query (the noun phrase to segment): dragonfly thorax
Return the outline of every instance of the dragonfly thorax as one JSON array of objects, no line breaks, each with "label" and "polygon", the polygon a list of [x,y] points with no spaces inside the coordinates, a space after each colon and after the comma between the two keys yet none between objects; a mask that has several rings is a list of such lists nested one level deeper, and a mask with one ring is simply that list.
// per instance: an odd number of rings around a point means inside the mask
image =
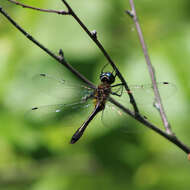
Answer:
[{"label": "dragonfly thorax", "polygon": [[111,92],[111,88],[110,84],[109,84],[105,82],[103,82],[103,83],[99,85],[97,89],[95,90],[94,95],[94,100],[95,108],[98,103],[99,105],[99,109],[100,111],[104,109],[105,108],[105,104],[107,99],[109,96]]},{"label": "dragonfly thorax", "polygon": [[100,78],[101,82],[108,82],[106,83],[110,84],[114,83],[115,79],[115,76],[110,72],[103,72],[100,74]]}]

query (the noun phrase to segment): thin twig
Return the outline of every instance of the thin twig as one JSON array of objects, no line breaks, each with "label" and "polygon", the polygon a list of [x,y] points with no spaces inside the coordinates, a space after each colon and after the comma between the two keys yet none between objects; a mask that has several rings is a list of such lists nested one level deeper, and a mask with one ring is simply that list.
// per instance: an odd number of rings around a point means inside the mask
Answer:
[{"label": "thin twig", "polygon": [[177,146],[182,150],[189,155],[190,155],[190,147],[187,146],[183,143],[175,136],[173,136],[164,131],[160,129],[156,126],[151,123],[143,117],[141,115],[137,115],[132,112],[116,101],[113,99],[111,98],[109,99],[111,103],[112,103],[118,107],[124,112],[140,122],[140,123],[159,134]]},{"label": "thin twig", "polygon": [[74,74],[80,79],[87,84],[88,84],[89,87],[94,88],[95,88],[95,85],[87,79],[76,70],[67,62],[62,54],[62,53],[59,52],[59,56],[56,55],[51,51],[45,47],[40,43],[33,37],[28,33],[19,25],[0,7],[0,12],[15,26],[20,32],[24,34],[25,38],[26,37],[34,43],[48,54],[60,63],[66,67]]},{"label": "thin twig", "polygon": [[62,1],[65,5],[67,7],[68,11],[58,11],[54,10],[42,9],[26,5],[18,2],[14,0],[7,0],[10,2],[23,7],[24,8],[28,8],[44,12],[48,12],[60,14],[65,15],[71,15],[79,24],[89,36],[95,43],[99,48],[108,61],[116,72],[117,75],[120,79],[123,85],[128,93],[128,95],[130,99],[130,103],[131,103],[136,114],[140,114],[139,113],[138,107],[134,98],[130,90],[128,85],[127,85],[126,81],[114,63],[111,58],[102,45],[97,38],[97,32],[95,31],[90,32],[86,26],[85,26],[72,9],[69,5],[65,0],[62,0]]},{"label": "thin twig", "polygon": [[[159,134],[177,146],[182,150],[188,154],[188,157],[190,157],[190,148],[185,145],[174,136],[169,135],[152,124],[142,116],[133,112],[126,108],[122,105],[112,98],[110,96],[109,101],[121,109],[125,113],[129,115],[138,121],[143,124],[147,127]],[[66,62],[64,58],[64,55],[61,49],[59,52],[59,56],[56,55],[42,45],[30,35],[15,22],[2,8],[1,6],[0,8],[0,13],[4,16],[21,32],[30,40],[47,53],[63,65],[65,66],[78,77],[84,82],[88,84],[91,88],[95,88],[95,86],[82,75],[79,73]]]},{"label": "thin twig", "polygon": [[171,127],[169,123],[162,103],[161,98],[157,85],[156,81],[156,77],[154,69],[151,63],[151,61],[148,52],[147,48],[142,32],[137,16],[137,14],[135,8],[134,2],[133,0],[129,0],[130,2],[131,7],[131,11],[126,11],[126,12],[133,20],[136,26],[136,28],[138,35],[143,51],[146,61],[148,68],[152,83],[153,87],[153,89],[155,96],[155,102],[156,100],[155,107],[158,109],[163,123],[167,134],[174,136],[175,136],[171,129]]},{"label": "thin twig", "polygon": [[138,107],[134,98],[132,94],[126,81],[118,69],[108,53],[106,51],[103,46],[100,42],[97,37],[97,35],[96,31],[94,36],[94,32],[90,32],[90,31],[79,18],[75,13],[67,2],[68,1],[62,0],[62,1],[65,5],[67,7],[68,11],[70,14],[78,23],[88,35],[94,42],[96,44],[103,54],[115,71],[117,75],[121,81],[125,88],[128,93],[130,100],[130,102],[132,105],[136,114],[140,114],[139,113]]},{"label": "thin twig", "polygon": [[66,11],[60,11],[49,9],[43,9],[27,5],[24,4],[14,0],[7,0],[12,3],[23,7],[23,8],[27,8],[43,12],[50,13],[54,13],[62,15],[68,15],[68,12]]}]

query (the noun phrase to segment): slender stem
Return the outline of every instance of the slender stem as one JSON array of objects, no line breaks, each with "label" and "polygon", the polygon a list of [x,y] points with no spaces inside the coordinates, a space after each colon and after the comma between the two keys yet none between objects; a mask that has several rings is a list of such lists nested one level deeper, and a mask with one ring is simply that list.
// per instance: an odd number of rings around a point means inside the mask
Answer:
[{"label": "slender stem", "polygon": [[[171,142],[177,146],[182,150],[188,154],[188,158],[190,159],[190,148],[185,145],[175,136],[170,135],[160,129],[151,123],[142,116],[139,114],[135,112],[133,112],[128,109],[112,98],[110,96],[109,101],[112,103],[121,109],[121,110],[135,119],[150,129],[154,131],[170,141]],[[68,64],[64,58],[64,56],[62,50],[61,51],[60,49],[59,56],[56,55],[49,50],[41,44],[30,35],[15,22],[2,8],[1,6],[0,9],[0,13],[5,16],[8,20],[9,21],[22,33],[30,40],[43,50],[52,57],[56,60],[63,65],[84,82],[90,86],[91,88],[95,88],[95,86],[82,75]]]},{"label": "slender stem", "polygon": [[130,100],[130,102],[133,106],[133,110],[134,108],[135,113],[139,113],[138,107],[134,98],[130,90],[128,85],[127,85],[126,81],[114,63],[111,58],[102,45],[97,38],[97,33],[95,32],[90,32],[88,29],[82,22],[69,5],[65,0],[62,0],[62,1],[65,5],[67,7],[68,11],[59,11],[46,9],[42,9],[26,5],[22,3],[18,2],[14,0],[7,0],[10,2],[23,7],[24,8],[28,8],[33,9],[38,11],[55,13],[65,15],[71,15],[79,24],[89,36],[96,44],[99,48],[108,61],[116,72],[117,75],[120,79],[125,88],[128,93]]},{"label": "slender stem", "polygon": [[65,5],[67,7],[68,11],[59,11],[47,9],[42,9],[26,5],[22,3],[18,2],[14,0],[7,0],[10,2],[23,7],[24,8],[28,8],[33,9],[38,11],[55,13],[65,15],[71,15],[79,24],[83,29],[95,43],[99,48],[108,61],[116,72],[117,75],[120,79],[125,88],[128,93],[130,100],[130,102],[133,106],[133,110],[134,108],[135,113],[139,113],[138,107],[134,98],[130,90],[128,85],[127,85],[126,81],[118,69],[115,64],[112,60],[111,58],[102,45],[97,38],[97,33],[95,32],[90,32],[88,29],[82,22],[69,5],[65,0],[62,0],[62,1]]},{"label": "slender stem", "polygon": [[164,131],[160,129],[156,126],[151,123],[146,119],[139,114],[140,115],[136,114],[135,114],[116,101],[112,98],[109,98],[109,101],[118,107],[125,113],[129,115],[140,122],[141,123],[145,126],[154,131],[158,134],[162,136],[177,146],[186,153],[190,155],[190,147],[187,146],[183,143],[175,136],[173,136]]},{"label": "slender stem", "polygon": [[63,55],[62,51],[60,51],[60,56],[58,56],[51,51],[40,43],[33,37],[28,33],[19,25],[1,8],[0,7],[0,11],[19,31],[24,34],[24,36],[28,38],[28,39],[34,43],[48,54],[56,60],[67,68],[81,80],[87,84],[88,84],[89,87],[94,88],[95,88],[95,85],[87,79],[76,70],[69,64],[68,63],[65,59]]},{"label": "slender stem", "polygon": [[68,11],[70,14],[78,23],[88,35],[94,42],[96,44],[103,54],[115,71],[117,75],[121,81],[125,88],[128,93],[130,100],[130,102],[133,106],[135,113],[139,113],[138,107],[134,98],[130,90],[128,85],[127,85],[126,81],[120,72],[111,58],[104,48],[103,46],[97,38],[97,33],[95,32],[90,32],[90,31],[85,25],[79,18],[75,13],[67,2],[68,1],[63,0],[62,1],[65,5],[67,7]]},{"label": "slender stem", "polygon": [[34,7],[27,5],[24,4],[14,0],[7,0],[12,3],[23,7],[23,8],[27,8],[39,11],[44,12],[50,13],[54,13],[62,15],[68,15],[68,12],[66,11],[60,11],[49,9],[43,9],[35,7]]},{"label": "slender stem", "polygon": [[133,20],[136,26],[136,28],[140,42],[141,44],[148,68],[152,83],[155,96],[156,103],[155,106],[158,109],[167,134],[173,135],[174,137],[174,134],[171,129],[171,127],[169,123],[162,103],[161,98],[157,85],[156,81],[156,77],[154,69],[151,63],[150,57],[149,56],[147,47],[144,39],[140,25],[138,20],[137,15],[135,8],[134,2],[133,0],[129,0],[130,2],[131,7],[131,11],[127,11],[127,13]]}]

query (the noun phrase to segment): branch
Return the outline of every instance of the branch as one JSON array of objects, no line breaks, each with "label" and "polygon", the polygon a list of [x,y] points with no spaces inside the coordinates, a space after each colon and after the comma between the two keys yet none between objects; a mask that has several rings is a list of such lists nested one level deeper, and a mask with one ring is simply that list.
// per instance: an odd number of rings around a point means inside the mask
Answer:
[{"label": "branch", "polygon": [[155,95],[155,99],[156,103],[154,105],[158,110],[159,112],[167,134],[174,136],[176,135],[172,132],[171,127],[168,121],[164,108],[162,103],[160,94],[157,86],[155,72],[150,59],[147,48],[142,32],[137,16],[135,8],[134,1],[133,0],[129,0],[130,2],[131,7],[131,11],[127,10],[126,12],[133,20],[136,26],[136,28],[138,35],[143,51],[146,61],[151,79],[154,93]]},{"label": "branch", "polygon": [[[176,137],[168,134],[160,129],[156,126],[152,124],[142,116],[141,115],[136,113],[137,112],[133,112],[126,108],[122,105],[112,98],[110,96],[109,101],[118,107],[125,113],[129,115],[141,123],[145,126],[159,134],[177,146],[186,153],[188,154],[188,158],[190,161],[190,148],[185,145]],[[68,69],[80,79],[87,84],[92,88],[96,88],[95,86],[82,75],[67,63],[64,57],[62,50],[59,51],[59,56],[56,55],[49,50],[41,44],[16,23],[2,8],[1,6],[0,8],[0,13],[7,18],[9,22],[10,22],[22,33],[31,41],[56,60]]]},{"label": "branch", "polygon": [[4,15],[20,32],[24,34],[25,38],[26,37],[35,44],[48,54],[56,60],[63,65],[68,69],[81,80],[86,83],[89,87],[94,88],[95,88],[94,84],[92,83],[82,75],[69,64],[65,59],[63,55],[63,53],[61,49],[59,52],[59,56],[58,56],[51,51],[40,43],[33,37],[28,33],[19,25],[0,7],[0,13]]},{"label": "branch", "polygon": [[28,8],[36,10],[43,12],[48,12],[60,14],[65,15],[71,15],[78,23],[88,35],[95,43],[101,51],[110,64],[116,72],[117,75],[120,79],[123,85],[128,93],[129,99],[130,97],[130,102],[132,105],[135,112],[136,113],[138,114],[139,112],[136,102],[124,78],[109,55],[104,48],[97,38],[97,34],[96,31],[90,32],[83,22],[82,22],[69,5],[65,0],[62,0],[62,1],[65,5],[67,7],[68,11],[58,11],[54,10],[42,9],[34,7],[29,6],[18,2],[14,0],[7,0],[10,2],[23,7],[24,8]]},{"label": "branch", "polygon": [[30,6],[24,4],[14,0],[7,0],[12,3],[23,7],[23,8],[27,8],[39,11],[44,12],[50,13],[54,13],[62,15],[68,15],[68,12],[66,11],[60,11],[49,9],[43,9]]},{"label": "branch", "polygon": [[135,114],[113,99],[111,98],[110,97],[109,101],[118,107],[125,113],[129,115],[140,122],[140,123],[159,134],[177,146],[186,153],[188,154],[188,158],[190,161],[190,147],[187,146],[183,143],[175,136],[173,136],[164,131],[160,129],[156,126],[151,123],[143,117],[140,115]]},{"label": "branch", "polygon": [[106,51],[103,46],[97,38],[97,33],[93,31],[94,32],[90,32],[88,28],[85,25],[79,18],[75,13],[67,2],[66,0],[62,0],[62,1],[65,5],[67,7],[68,11],[70,14],[78,23],[88,35],[94,42],[98,47],[105,57],[109,63],[113,68],[115,71],[117,75],[121,81],[127,92],[130,99],[130,103],[131,103],[136,114],[139,114],[139,111],[135,100],[130,90],[128,85],[127,85],[126,81],[118,69],[108,53]]}]

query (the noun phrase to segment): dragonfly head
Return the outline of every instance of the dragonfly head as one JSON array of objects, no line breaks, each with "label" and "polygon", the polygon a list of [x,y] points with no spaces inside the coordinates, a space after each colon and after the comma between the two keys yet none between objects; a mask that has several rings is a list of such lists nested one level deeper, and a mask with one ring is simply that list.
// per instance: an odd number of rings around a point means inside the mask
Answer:
[{"label": "dragonfly head", "polygon": [[110,84],[114,83],[115,79],[115,75],[114,77],[113,73],[109,72],[102,72],[100,75],[100,79],[102,82],[106,82]]}]

